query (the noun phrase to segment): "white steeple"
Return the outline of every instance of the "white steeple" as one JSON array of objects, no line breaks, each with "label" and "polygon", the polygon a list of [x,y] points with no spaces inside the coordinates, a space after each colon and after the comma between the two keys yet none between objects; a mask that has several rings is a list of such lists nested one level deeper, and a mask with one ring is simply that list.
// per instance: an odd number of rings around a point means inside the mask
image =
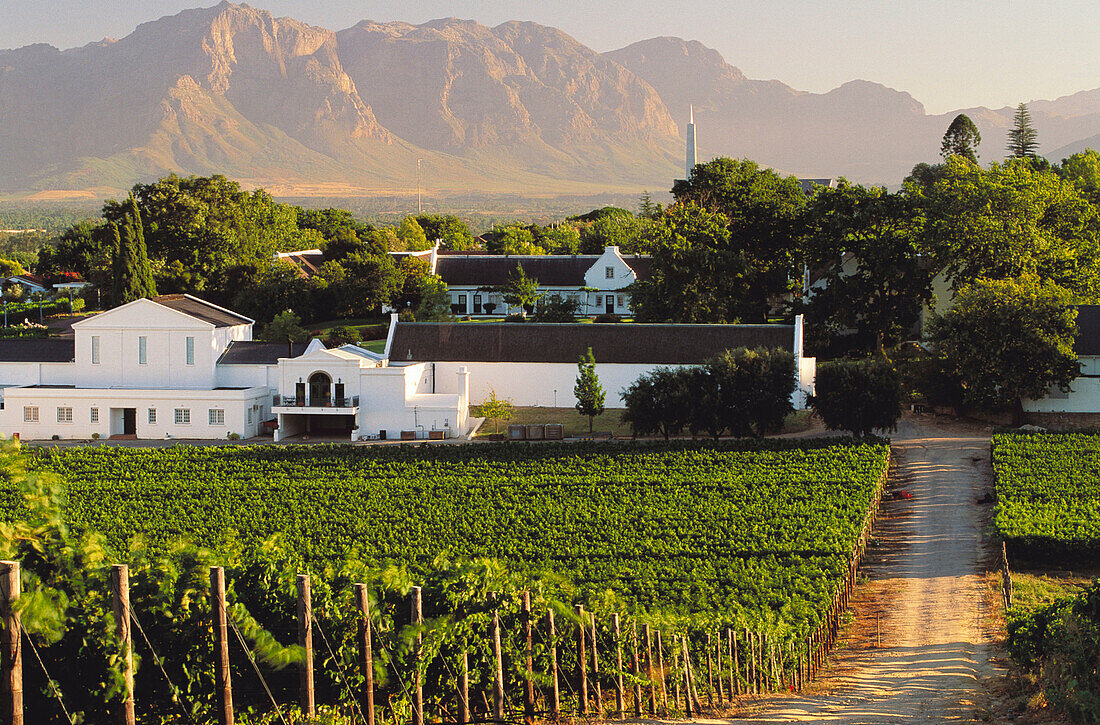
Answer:
[{"label": "white steeple", "polygon": [[693,104],[689,106],[689,121],[687,127],[686,169],[686,179],[690,180],[693,174],[693,170],[697,163],[696,135],[694,119]]}]

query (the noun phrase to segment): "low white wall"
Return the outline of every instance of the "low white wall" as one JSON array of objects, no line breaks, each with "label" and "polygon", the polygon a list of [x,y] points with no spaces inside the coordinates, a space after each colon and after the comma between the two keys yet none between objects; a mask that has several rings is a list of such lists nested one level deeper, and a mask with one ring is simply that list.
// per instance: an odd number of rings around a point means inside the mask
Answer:
[{"label": "low white wall", "polygon": [[1071,391],[1064,397],[1053,397],[1049,396],[1039,400],[1023,400],[1023,409],[1028,412],[1067,413],[1100,413],[1100,378],[1092,377],[1079,377],[1070,385]]},{"label": "low white wall", "polygon": [[[102,439],[122,432],[123,409],[135,408],[135,435],[142,439],[186,438],[223,439],[232,431],[245,439],[257,435],[262,419],[270,416],[270,392],[265,388],[227,391],[15,388],[9,388],[5,390],[4,407],[0,412],[0,434],[9,437],[16,433],[25,440],[44,440],[56,435],[63,439],[89,439],[97,432]],[[180,425],[175,422],[176,408],[190,410],[190,423]],[[24,407],[38,407],[38,423],[24,421]],[[224,424],[210,425],[210,409],[224,410]],[[58,422],[58,408],[72,408],[72,422]],[[156,409],[156,422],[149,422],[149,409]],[[98,409],[98,422],[91,422],[92,408]]]}]

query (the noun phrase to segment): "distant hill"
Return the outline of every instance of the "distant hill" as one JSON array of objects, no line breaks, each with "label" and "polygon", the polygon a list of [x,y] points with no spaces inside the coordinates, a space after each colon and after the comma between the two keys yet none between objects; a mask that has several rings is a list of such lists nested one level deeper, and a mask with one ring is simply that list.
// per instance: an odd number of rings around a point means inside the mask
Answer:
[{"label": "distant hill", "polygon": [[[0,52],[0,197],[64,198],[105,196],[167,173],[224,174],[280,195],[340,197],[415,193],[417,158],[422,160],[423,188],[435,196],[477,193],[540,196],[661,191],[682,174],[683,125],[689,104],[695,105],[702,159],[717,155],[745,156],[801,176],[846,176],[857,181],[897,183],[916,162],[936,160],[940,137],[955,113],[930,117],[910,95],[865,81],[853,81],[825,94],[804,93],[776,81],[751,80],[703,44],[659,37],[601,55],[556,28],[512,21],[491,29],[471,21],[445,18],[420,25],[366,21],[337,32],[225,2],[142,24],[129,36],[62,51],[43,44]],[[1100,129],[1099,89],[1031,105],[1043,150],[1095,144]],[[967,109],[983,133],[982,159],[1001,158],[1012,109]]]}]

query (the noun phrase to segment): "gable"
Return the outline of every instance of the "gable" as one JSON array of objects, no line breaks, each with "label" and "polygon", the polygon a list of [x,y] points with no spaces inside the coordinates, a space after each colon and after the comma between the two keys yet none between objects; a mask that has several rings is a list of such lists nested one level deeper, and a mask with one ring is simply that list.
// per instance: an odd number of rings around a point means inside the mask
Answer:
[{"label": "gable", "polygon": [[148,299],[139,299],[72,324],[73,329],[82,332],[100,329],[165,329],[212,330],[216,325],[192,316],[184,312],[167,307]]}]

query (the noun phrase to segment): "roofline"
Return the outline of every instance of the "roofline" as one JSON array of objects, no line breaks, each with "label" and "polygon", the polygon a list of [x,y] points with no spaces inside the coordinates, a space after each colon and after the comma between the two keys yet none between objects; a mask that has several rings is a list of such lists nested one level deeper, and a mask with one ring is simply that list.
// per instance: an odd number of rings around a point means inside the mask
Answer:
[{"label": "roofline", "polygon": [[[787,328],[795,328],[797,324],[764,324],[714,323],[705,324],[699,323],[564,323],[550,323],[524,322],[522,328],[539,327],[545,327],[559,329],[571,327],[585,328],[600,327],[632,328],[641,327],[649,328],[668,327],[679,329],[686,328],[715,328],[722,327],[764,329]],[[465,325],[470,323],[456,322],[406,322],[394,320],[394,324],[428,326]],[[500,321],[476,323],[478,328],[501,326],[516,327],[520,324]]]},{"label": "roofline", "polygon": [[185,293],[184,297],[208,306],[247,321],[246,323],[240,323],[243,324],[255,324],[255,320],[213,303],[196,297],[190,294]]},{"label": "roofline", "polygon": [[172,313],[186,318],[200,324],[208,326],[212,329],[216,329],[217,326],[213,323],[200,319],[194,316],[178,310],[157,303],[151,299],[142,297],[119,306],[92,316],[83,319],[71,325],[72,329],[98,319],[105,315],[144,302],[152,303],[159,307]]}]

